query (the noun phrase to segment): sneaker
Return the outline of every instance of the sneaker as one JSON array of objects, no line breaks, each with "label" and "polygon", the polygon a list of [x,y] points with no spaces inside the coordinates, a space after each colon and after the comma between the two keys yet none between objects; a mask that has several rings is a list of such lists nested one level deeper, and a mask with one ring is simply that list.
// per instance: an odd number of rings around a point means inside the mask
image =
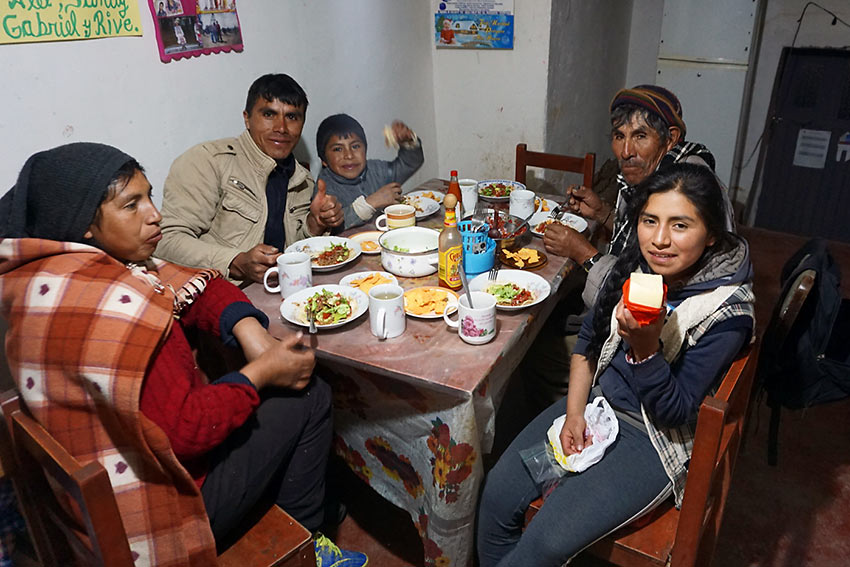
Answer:
[{"label": "sneaker", "polygon": [[317,533],[314,539],[314,546],[317,567],[365,567],[368,563],[368,558],[366,554],[354,551],[342,550],[328,538],[320,533]]}]

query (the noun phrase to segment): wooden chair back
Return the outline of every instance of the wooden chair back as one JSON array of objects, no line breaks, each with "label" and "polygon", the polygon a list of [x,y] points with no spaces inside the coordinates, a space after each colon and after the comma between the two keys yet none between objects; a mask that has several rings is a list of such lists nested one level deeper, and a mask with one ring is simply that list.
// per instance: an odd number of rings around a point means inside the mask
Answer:
[{"label": "wooden chair back", "polygon": [[[758,347],[755,343],[742,349],[725,375],[716,393],[707,397],[700,406],[693,451],[681,510],[676,510],[669,501],[648,515],[619,529],[591,546],[585,551],[616,565],[631,567],[669,566],[674,567],[708,566],[711,562],[742,437],[756,366]],[[533,502],[526,515],[527,522],[544,503],[539,499]]]},{"label": "wooden chair back", "polygon": [[[0,396],[0,461],[7,475],[11,478],[39,560],[42,565],[77,565],[113,567],[130,567],[134,565],[123,524],[106,471],[98,461],[81,465],[29,414],[14,389]],[[316,566],[311,534],[278,506],[273,506],[252,528],[218,558],[220,567],[242,566],[307,567]],[[66,511],[55,496],[51,485],[59,488],[70,497],[79,513],[82,523]]]},{"label": "wooden chair back", "polygon": [[583,175],[583,186],[592,188],[595,163],[595,153],[588,153],[583,157],[577,157],[557,154],[529,151],[526,144],[522,143],[516,145],[516,168],[515,177],[516,181],[526,184],[527,167],[536,167],[578,173]]},{"label": "wooden chair back", "polygon": [[777,303],[767,327],[765,340],[775,341],[775,347],[781,348],[796,320],[809,294],[814,286],[816,275],[816,270],[805,270],[799,274],[787,294]]},{"label": "wooden chair back", "polygon": [[[815,283],[817,274],[815,270],[804,270],[797,277],[786,295],[780,298],[775,306],[765,332],[764,343],[766,351],[772,354],[782,349],[785,342]],[[770,415],[768,433],[768,464],[775,467],[778,462],[778,444],[781,415],[781,404],[777,401],[769,398]]]},{"label": "wooden chair back", "polygon": [[[24,411],[17,393],[7,392],[0,403],[4,427],[0,427],[0,455],[5,471],[11,478],[39,560],[44,565],[83,565],[131,567],[133,563],[123,524],[106,471],[99,463],[95,462],[82,466],[37,422]],[[65,510],[54,495],[51,485],[61,488],[76,504],[82,524]]]}]

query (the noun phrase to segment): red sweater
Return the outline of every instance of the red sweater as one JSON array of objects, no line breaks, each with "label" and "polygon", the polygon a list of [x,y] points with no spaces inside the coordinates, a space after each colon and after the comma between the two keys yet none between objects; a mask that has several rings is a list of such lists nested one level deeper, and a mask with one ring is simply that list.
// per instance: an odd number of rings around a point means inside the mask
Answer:
[{"label": "red sweater", "polygon": [[175,323],[148,371],[141,395],[141,412],[165,431],[177,457],[200,487],[203,483],[207,470],[206,454],[222,442],[230,433],[243,424],[261,402],[256,389],[241,373],[233,372],[208,385],[196,366],[191,348],[184,333],[184,328],[193,328],[212,333],[227,343],[233,343],[232,326],[245,316],[257,316],[262,320],[266,318],[253,307],[242,291],[223,279],[213,279],[193,304],[189,306]]}]

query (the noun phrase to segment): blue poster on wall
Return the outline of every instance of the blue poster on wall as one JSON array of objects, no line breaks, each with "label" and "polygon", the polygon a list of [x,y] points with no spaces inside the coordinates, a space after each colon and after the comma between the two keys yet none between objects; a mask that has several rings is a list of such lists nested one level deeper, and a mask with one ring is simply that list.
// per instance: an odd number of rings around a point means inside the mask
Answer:
[{"label": "blue poster on wall", "polygon": [[435,43],[438,48],[495,49],[513,49],[513,30],[514,26],[513,1],[446,1],[437,1],[435,12]]}]

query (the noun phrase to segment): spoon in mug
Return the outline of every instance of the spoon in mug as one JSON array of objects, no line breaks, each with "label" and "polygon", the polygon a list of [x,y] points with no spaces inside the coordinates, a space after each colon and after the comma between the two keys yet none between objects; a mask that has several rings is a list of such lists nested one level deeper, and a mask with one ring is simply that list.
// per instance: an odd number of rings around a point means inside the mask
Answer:
[{"label": "spoon in mug", "polygon": [[470,309],[474,309],[472,299],[471,292],[468,285],[466,274],[461,262],[459,266],[459,272],[461,279],[463,288],[467,296],[468,301]]}]

